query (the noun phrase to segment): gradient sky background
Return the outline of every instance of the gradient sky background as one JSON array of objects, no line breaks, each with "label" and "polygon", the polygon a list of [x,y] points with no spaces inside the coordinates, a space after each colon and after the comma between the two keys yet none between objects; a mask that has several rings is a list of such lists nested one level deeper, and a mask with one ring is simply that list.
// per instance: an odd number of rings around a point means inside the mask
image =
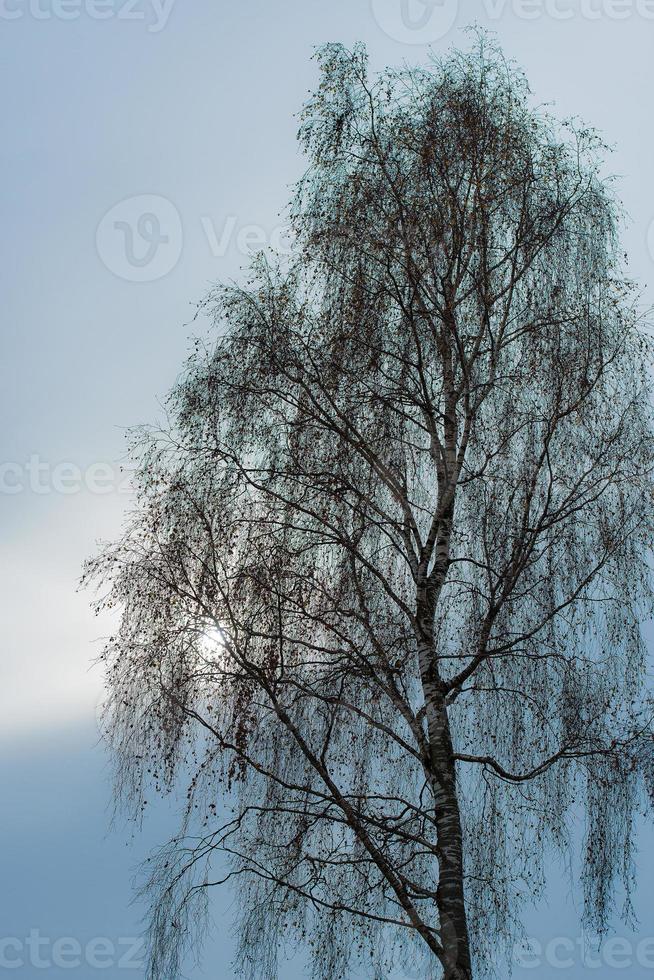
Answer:
[{"label": "gradient sky background", "polygon": [[[0,957],[0,974],[31,978],[45,975],[25,943],[33,930],[50,941],[38,953],[47,962],[56,938],[119,940],[139,933],[140,907],[129,904],[131,872],[174,822],[166,807],[159,808],[140,835],[120,824],[110,831],[109,774],[94,722],[102,675],[90,665],[111,625],[95,621],[76,585],[82,563],[98,539],[114,536],[129,498],[116,479],[99,481],[98,464],[119,467],[127,425],[153,419],[188,350],[194,308],[213,282],[240,275],[248,240],[279,241],[289,184],[301,173],[294,116],[316,78],[312,47],[327,40],[367,41],[373,68],[398,62],[423,63],[430,42],[436,52],[466,41],[459,29],[475,20],[497,32],[507,54],[525,67],[537,102],[553,102],[560,115],[579,114],[617,147],[610,164],[631,221],[624,236],[632,274],[644,286],[644,304],[653,303],[654,261],[647,237],[654,214],[654,2],[650,0],[445,0],[435,6],[414,0],[165,0],[0,0],[3,230],[0,259],[4,311],[0,393],[4,418],[0,456],[2,645],[0,659],[0,938],[23,944],[0,947],[8,960],[22,958],[24,966],[10,970]],[[642,827],[637,932],[617,928],[626,943],[583,966],[580,951],[558,946],[539,968],[517,967],[515,977],[654,977],[654,937],[653,833]],[[526,930],[544,946],[555,936],[578,941],[578,909],[555,868],[549,902],[531,915]],[[188,970],[192,977],[232,978],[228,895],[216,901],[216,927],[201,971]],[[51,976],[141,977],[142,969],[119,968],[116,956],[103,956],[114,965],[47,970]],[[155,213],[164,241],[147,263],[149,242],[138,234],[137,220],[145,212]],[[150,240],[158,229],[146,220],[140,229]],[[298,964],[284,972],[288,980],[303,976]],[[129,263],[130,233],[136,264]]]}]

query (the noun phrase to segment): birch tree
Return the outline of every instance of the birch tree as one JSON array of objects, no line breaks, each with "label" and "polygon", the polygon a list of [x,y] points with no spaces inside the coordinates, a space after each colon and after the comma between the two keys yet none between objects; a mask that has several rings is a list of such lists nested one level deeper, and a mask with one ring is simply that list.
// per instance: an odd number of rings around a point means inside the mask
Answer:
[{"label": "birch tree", "polygon": [[198,342],[167,403],[166,425],[136,432],[138,502],[122,537],[90,562],[87,572],[99,585],[98,609],[117,607],[122,621],[104,650],[107,682],[106,734],[113,748],[119,789],[141,811],[150,793],[187,788],[186,816],[179,834],[152,859],[148,881],[152,978],[177,978],[215,884],[229,880],[238,894],[239,970],[246,978],[276,978],[283,949],[305,947],[314,980],[363,975],[387,979],[398,963],[412,963],[425,977],[465,980],[485,974],[493,955],[518,937],[521,909],[543,892],[547,855],[571,852],[571,826],[584,815],[584,859],[576,871],[588,925],[601,930],[632,882],[634,819],[646,804],[652,780],[652,721],[640,624],[650,612],[648,553],[652,530],[652,435],[648,371],[650,348],[620,251],[621,214],[603,172],[604,146],[594,131],[535,110],[524,76],[483,35],[465,52],[370,77],[365,49],[329,45],[319,50],[320,83],[303,111],[300,134],[308,165],[290,204],[295,246],[290,261],[257,256],[245,284],[215,287],[202,307],[216,325],[208,340]]}]

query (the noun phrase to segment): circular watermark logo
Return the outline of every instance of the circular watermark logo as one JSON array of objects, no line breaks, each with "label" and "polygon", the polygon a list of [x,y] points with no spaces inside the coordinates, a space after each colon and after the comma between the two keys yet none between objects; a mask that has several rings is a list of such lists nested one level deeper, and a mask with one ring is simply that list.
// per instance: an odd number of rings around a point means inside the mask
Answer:
[{"label": "circular watermark logo", "polygon": [[96,232],[96,246],[99,257],[108,269],[120,278],[134,282],[150,282],[164,277],[176,266],[181,254],[183,242],[182,222],[177,208],[166,198],[156,195],[140,195],[125,199],[112,207],[101,219]]},{"label": "circular watermark logo", "polygon": [[430,44],[443,38],[454,27],[458,12],[459,0],[372,0],[372,10],[376,21],[382,30],[392,39],[407,44]]}]

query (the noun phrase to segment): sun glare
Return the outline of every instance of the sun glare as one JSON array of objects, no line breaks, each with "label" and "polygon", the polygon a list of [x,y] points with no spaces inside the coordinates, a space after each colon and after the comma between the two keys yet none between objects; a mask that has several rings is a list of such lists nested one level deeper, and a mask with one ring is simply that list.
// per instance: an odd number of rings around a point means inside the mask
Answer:
[{"label": "sun glare", "polygon": [[201,635],[200,640],[200,648],[204,656],[214,658],[225,652],[225,636],[223,631],[217,627],[213,626],[208,626]]}]

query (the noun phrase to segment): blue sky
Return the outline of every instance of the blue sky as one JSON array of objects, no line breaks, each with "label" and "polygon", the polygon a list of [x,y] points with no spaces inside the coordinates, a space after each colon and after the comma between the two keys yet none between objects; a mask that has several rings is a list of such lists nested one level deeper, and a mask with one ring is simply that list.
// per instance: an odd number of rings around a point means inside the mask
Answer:
[{"label": "blue sky", "polygon": [[[654,82],[654,2],[643,0],[433,0],[253,0],[237,3],[201,0],[0,0],[3,230],[0,248],[3,306],[0,397],[4,419],[0,460],[2,642],[0,698],[1,856],[0,938],[22,942],[24,967],[2,973],[40,977],[44,970],[27,962],[25,943],[35,929],[39,939],[112,940],[138,934],[140,909],[129,904],[131,871],[172,821],[168,812],[157,813],[131,841],[129,828],[109,829],[109,776],[94,724],[102,677],[90,664],[111,625],[92,618],[86,597],[75,592],[81,563],[98,539],[114,536],[129,500],[119,473],[127,425],[153,419],[187,352],[195,305],[213,282],[238,276],[250,245],[284,243],[283,214],[290,184],[301,172],[294,115],[315,80],[312,46],[328,40],[367,41],[373,65],[424,62],[429,41],[437,52],[464,40],[459,29],[475,20],[497,32],[506,52],[525,67],[537,102],[553,102],[560,115],[578,114],[601,130],[616,150],[610,164],[631,221],[624,236],[632,274],[644,286],[644,303],[653,303],[654,130],[650,105]],[[543,948],[516,977],[571,977],[654,976],[651,868],[652,835],[642,829],[639,931],[602,956],[598,967],[579,962],[577,913],[556,873],[550,903],[531,918],[527,930]],[[217,925],[202,976],[230,979],[229,895],[216,904]],[[117,969],[117,954],[109,967],[69,966],[60,975],[142,976],[142,970]]]}]

